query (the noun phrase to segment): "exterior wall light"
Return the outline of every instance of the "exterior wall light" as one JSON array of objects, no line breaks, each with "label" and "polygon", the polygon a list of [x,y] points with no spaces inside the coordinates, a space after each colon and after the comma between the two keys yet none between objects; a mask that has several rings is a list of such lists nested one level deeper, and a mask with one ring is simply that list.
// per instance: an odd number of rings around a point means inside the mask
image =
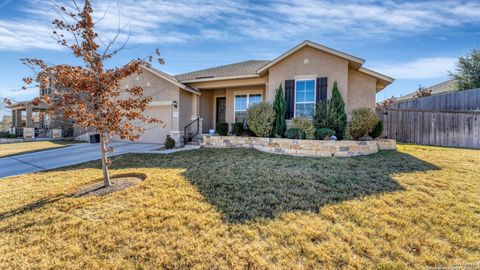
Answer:
[{"label": "exterior wall light", "polygon": [[173,104],[172,102],[174,108],[177,108],[178,106],[177,101],[175,100],[173,100]]}]

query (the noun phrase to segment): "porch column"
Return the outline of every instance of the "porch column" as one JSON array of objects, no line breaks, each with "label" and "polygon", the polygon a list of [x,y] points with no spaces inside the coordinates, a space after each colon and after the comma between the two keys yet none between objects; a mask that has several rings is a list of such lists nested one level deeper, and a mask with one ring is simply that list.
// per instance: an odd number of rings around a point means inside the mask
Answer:
[{"label": "porch column", "polygon": [[15,119],[16,121],[14,123],[15,127],[22,127],[22,110],[20,109],[16,109],[15,112],[16,116]]},{"label": "porch column", "polygon": [[43,111],[39,111],[39,128],[42,129],[43,129],[45,121],[45,113]]},{"label": "porch column", "polygon": [[16,110],[12,109],[12,117],[11,126],[13,129],[16,125]]},{"label": "porch column", "polygon": [[192,118],[196,118],[199,117],[199,109],[198,103],[199,105],[199,100],[198,95],[194,94],[192,94]]},{"label": "porch column", "polygon": [[50,117],[50,129],[54,129],[58,127],[57,126],[56,114],[51,114],[49,115]]},{"label": "porch column", "polygon": [[27,105],[25,109],[26,109],[26,122],[25,126],[23,130],[23,135],[24,139],[33,139],[35,136],[33,124],[32,113],[32,105]]},{"label": "porch column", "polygon": [[27,105],[26,108],[26,127],[29,128],[33,128],[32,110],[32,106],[31,105]]}]

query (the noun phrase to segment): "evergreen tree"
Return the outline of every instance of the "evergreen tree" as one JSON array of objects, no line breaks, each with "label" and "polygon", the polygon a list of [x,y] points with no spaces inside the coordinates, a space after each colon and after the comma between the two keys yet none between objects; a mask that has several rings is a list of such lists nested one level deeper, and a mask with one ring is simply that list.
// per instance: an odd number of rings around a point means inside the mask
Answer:
[{"label": "evergreen tree", "polygon": [[335,80],[332,91],[331,105],[331,109],[335,111],[331,112],[336,115],[337,123],[336,127],[333,129],[335,130],[337,135],[340,140],[344,137],[347,125],[347,116],[345,112],[345,103],[343,99],[341,94],[338,89],[337,83]]},{"label": "evergreen tree", "polygon": [[275,112],[275,121],[274,125],[273,134],[274,136],[283,137],[286,130],[286,123],[285,119],[286,109],[286,103],[284,95],[284,93],[281,83],[279,87],[279,88],[276,89],[276,93],[273,105],[273,108]]},{"label": "evergreen tree", "polygon": [[454,90],[465,90],[472,89],[480,87],[480,49],[476,49],[467,55],[468,56],[460,57],[458,60],[456,69],[454,73],[450,73],[450,76],[455,80],[456,88],[458,88]]}]

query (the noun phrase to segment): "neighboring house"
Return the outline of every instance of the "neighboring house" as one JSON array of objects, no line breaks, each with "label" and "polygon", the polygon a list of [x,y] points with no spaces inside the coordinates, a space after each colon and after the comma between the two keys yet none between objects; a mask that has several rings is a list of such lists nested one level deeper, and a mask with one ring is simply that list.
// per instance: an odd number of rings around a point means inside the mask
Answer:
[{"label": "neighboring house", "polygon": [[6,132],[10,131],[10,129],[12,122],[12,117],[10,116],[4,115],[0,123],[0,132]]},{"label": "neighboring house", "polygon": [[[427,90],[431,90],[431,95],[435,95],[453,91],[456,91],[455,81],[453,80],[447,80],[449,81],[442,82],[429,87],[426,87]],[[416,91],[416,90],[412,92],[403,96],[398,97],[396,100],[399,101],[406,101],[415,99]]]},{"label": "neighboring house", "polygon": [[[17,102],[11,105],[7,106],[7,108],[11,109],[11,119],[10,132],[25,138],[37,138],[60,137],[72,137],[74,129],[73,120],[65,119],[60,115],[52,116],[48,114],[49,108],[47,104],[42,103],[38,104],[32,101],[23,101],[21,102]],[[39,89],[39,96],[44,95],[50,89]]]},{"label": "neighboring house", "polygon": [[362,107],[374,108],[376,94],[394,81],[394,79],[363,67],[365,60],[321,45],[310,41],[305,41],[271,61],[251,60],[172,76],[152,68],[144,67],[144,72],[139,76],[133,76],[124,80],[123,87],[138,85],[143,87],[146,95],[152,96],[153,100],[145,112],[149,116],[164,120],[165,128],[152,124],[145,126],[145,131],[139,141],[143,142],[162,143],[167,135],[180,142],[184,135],[184,127],[198,118],[200,123],[194,123],[193,127],[199,125],[201,132],[206,133],[215,128],[216,123],[221,122],[233,123],[244,120],[246,109],[252,104],[264,101],[272,103],[277,89],[281,84],[286,92],[287,110],[287,118],[298,116],[311,116],[317,101],[330,98],[333,84],[336,81],[345,102],[347,112]]}]

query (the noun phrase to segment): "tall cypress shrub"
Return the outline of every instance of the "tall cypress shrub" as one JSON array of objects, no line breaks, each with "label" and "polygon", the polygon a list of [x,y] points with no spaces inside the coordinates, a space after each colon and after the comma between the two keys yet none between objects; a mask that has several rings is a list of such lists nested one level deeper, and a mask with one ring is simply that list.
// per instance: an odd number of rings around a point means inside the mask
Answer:
[{"label": "tall cypress shrub", "polygon": [[344,138],[347,126],[347,116],[345,110],[345,103],[343,99],[341,94],[338,89],[337,82],[335,81],[333,86],[332,93],[331,103],[330,104],[334,114],[336,115],[336,120],[337,124],[335,128],[334,129],[337,135],[340,140]]},{"label": "tall cypress shrub", "polygon": [[276,89],[276,93],[273,105],[273,107],[275,114],[275,120],[273,132],[273,135],[277,137],[283,137],[286,130],[286,123],[285,119],[286,111],[286,103],[284,95],[284,93],[281,83],[279,87],[279,88]]}]

